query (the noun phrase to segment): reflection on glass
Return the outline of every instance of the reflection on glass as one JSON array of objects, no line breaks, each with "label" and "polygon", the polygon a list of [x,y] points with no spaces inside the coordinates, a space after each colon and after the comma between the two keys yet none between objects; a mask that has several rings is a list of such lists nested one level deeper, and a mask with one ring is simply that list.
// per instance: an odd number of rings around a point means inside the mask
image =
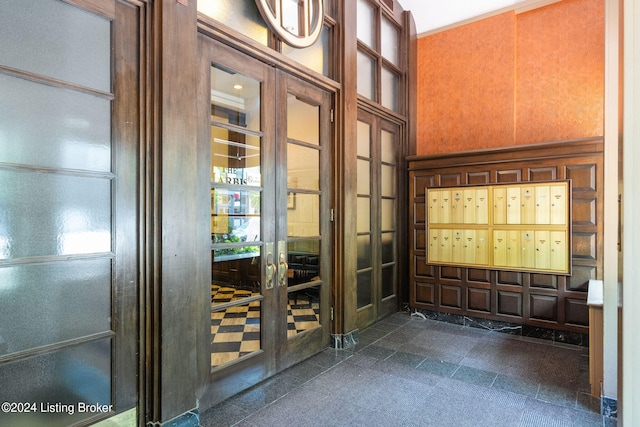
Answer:
[{"label": "reflection on glass", "polygon": [[[210,128],[211,236],[211,253],[212,257],[211,278],[211,334],[211,366],[215,368],[261,349],[260,331],[262,266],[261,247],[261,193],[261,137],[254,135],[261,130],[260,82],[224,68],[213,66],[211,70],[211,119],[214,124]],[[220,3],[220,7],[225,7],[227,3]]]},{"label": "reflection on glass", "polygon": [[197,11],[216,20],[249,37],[265,46],[268,46],[268,33],[266,25],[256,5],[254,0],[197,0]]},{"label": "reflection on glass", "polygon": [[357,309],[362,308],[372,303],[372,274],[371,270],[366,270],[368,271],[358,272],[357,277]]},{"label": "reflection on glass", "polygon": [[213,120],[238,126],[252,130],[259,131],[261,126],[260,95],[261,86],[259,81],[220,66],[214,65],[211,69],[211,115]]},{"label": "reflection on glass", "polygon": [[357,38],[368,46],[374,48],[374,28],[375,30],[374,21],[374,10],[367,0],[358,0],[357,7]]},{"label": "reflection on glass", "polygon": [[398,76],[391,71],[383,67],[381,75],[381,104],[385,107],[397,112],[398,110]]},{"label": "reflection on glass", "polygon": [[321,289],[321,285],[316,285],[288,292],[287,336],[291,338],[302,332],[319,327],[320,325]]},{"label": "reflection on glass", "polygon": [[382,55],[393,64],[397,66],[399,65],[398,50],[398,30],[389,20],[383,17],[381,21],[381,39]]},{"label": "reflection on glass", "polygon": [[311,239],[292,242],[288,242],[288,286],[294,286],[309,282],[320,280],[320,242],[316,239]]},{"label": "reflection on glass", "polygon": [[298,145],[290,142],[287,146],[287,187],[291,189],[320,190],[320,154],[318,149]]},{"label": "reflection on glass", "polygon": [[244,294],[239,298],[260,294],[260,277],[261,273],[260,264],[261,259],[258,247],[237,247],[239,248],[219,249],[213,249],[212,278],[212,303],[228,302],[232,300],[225,301],[217,300],[213,297],[214,286],[226,288],[233,288],[240,290],[250,291],[250,294]]},{"label": "reflection on glass", "polygon": [[[217,367],[230,362],[253,352],[260,350],[261,346],[260,325],[261,303],[258,299],[247,304],[231,307],[221,311],[215,311],[211,313],[211,367]],[[220,287],[216,293],[228,295],[233,295],[237,290]]]},{"label": "reflection on glass", "polygon": [[309,104],[299,99],[294,94],[288,94],[287,117],[287,137],[298,141],[305,142],[310,144],[319,145],[320,137],[320,133],[319,126],[320,122],[319,118],[320,110],[319,106]]},{"label": "reflection on glass", "polygon": [[252,136],[229,132],[219,127],[211,126],[211,161],[212,165],[211,172],[211,179],[212,183],[219,184],[250,186],[261,186],[260,155],[260,138]]},{"label": "reflection on glass", "polygon": [[260,229],[261,222],[260,217],[260,193],[256,191],[238,191],[222,189],[212,189],[212,216],[211,214],[212,243],[225,243],[256,242],[260,241],[261,234]]},{"label": "reflection on glass", "polygon": [[307,237],[320,235],[320,220],[319,216],[320,196],[315,194],[308,194],[291,192],[288,196],[287,206],[288,226],[287,235],[291,237]]},{"label": "reflection on glass", "polygon": [[357,55],[357,92],[361,95],[373,100],[374,100],[374,60],[364,53],[358,50]]}]

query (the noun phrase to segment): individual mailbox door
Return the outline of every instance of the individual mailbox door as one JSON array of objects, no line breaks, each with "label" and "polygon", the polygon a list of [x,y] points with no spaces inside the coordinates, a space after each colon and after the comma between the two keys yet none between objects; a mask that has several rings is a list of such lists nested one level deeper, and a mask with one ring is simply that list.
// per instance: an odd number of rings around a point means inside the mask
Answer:
[{"label": "individual mailbox door", "polygon": [[488,230],[476,230],[476,252],[475,256],[476,260],[476,264],[481,265],[489,265],[489,255],[490,245],[489,234]]},{"label": "individual mailbox door", "polygon": [[535,220],[536,224],[549,224],[550,209],[549,192],[549,188],[548,184],[543,186],[536,186],[535,189]]},{"label": "individual mailbox door", "polygon": [[535,267],[538,269],[542,269],[546,270],[550,269],[551,265],[551,247],[549,238],[550,236],[550,232],[545,230],[539,230],[535,232]]},{"label": "individual mailbox door", "polygon": [[567,246],[567,239],[565,231],[551,231],[550,234],[551,258],[551,270],[562,271],[568,271]]},{"label": "individual mailbox door", "polygon": [[489,211],[488,198],[488,188],[482,188],[480,189],[476,189],[476,224],[488,224]]},{"label": "individual mailbox door", "polygon": [[440,232],[440,251],[439,253],[440,257],[440,261],[446,263],[452,263],[452,230],[446,229],[441,229]]},{"label": "individual mailbox door", "polygon": [[440,223],[440,211],[441,203],[440,199],[441,195],[441,190],[428,190],[428,198],[429,196],[428,205],[428,222],[432,224]]},{"label": "individual mailbox door", "polygon": [[550,223],[562,225],[567,223],[567,186],[563,184],[561,185],[556,185],[550,186]]},{"label": "individual mailbox door", "polygon": [[429,244],[428,248],[429,252],[428,254],[428,258],[430,262],[441,262],[440,251],[440,229],[429,229]]},{"label": "individual mailbox door", "polygon": [[465,189],[463,193],[464,197],[463,206],[464,212],[463,216],[465,224],[475,224],[476,222],[475,213],[476,215],[476,199],[475,201],[476,194],[475,189]]},{"label": "individual mailbox door", "polygon": [[463,260],[465,264],[476,264],[476,230],[463,230],[464,239],[463,256]]},{"label": "individual mailbox door", "polygon": [[464,263],[464,236],[462,230],[452,230],[452,262],[457,264]]},{"label": "individual mailbox door", "polygon": [[493,249],[494,251],[493,262],[495,266],[506,266],[507,264],[506,247],[507,249],[507,237],[506,239],[507,232],[504,230],[493,230]]},{"label": "individual mailbox door", "polygon": [[460,224],[464,223],[464,197],[463,190],[460,189],[456,190],[451,190],[451,215],[452,223],[456,224]]},{"label": "individual mailbox door", "polygon": [[521,231],[521,244],[522,252],[521,250],[522,266],[525,268],[535,268],[535,237],[533,231]]},{"label": "individual mailbox door", "polygon": [[522,187],[521,192],[521,224],[535,224],[535,192],[533,187]]},{"label": "individual mailbox door", "polygon": [[501,187],[493,189],[493,209],[494,207],[493,216],[493,224],[506,224],[507,210],[507,195],[506,188]]},{"label": "individual mailbox door", "polygon": [[507,187],[507,224],[521,224],[521,191],[520,187],[514,187]]},{"label": "individual mailbox door", "polygon": [[522,266],[521,234],[520,230],[508,230],[506,238],[507,242],[506,253],[506,266],[514,268],[518,268]]},{"label": "individual mailbox door", "polygon": [[441,209],[439,219],[441,223],[448,224],[452,222],[451,213],[451,190],[442,190],[440,193],[440,197]]}]

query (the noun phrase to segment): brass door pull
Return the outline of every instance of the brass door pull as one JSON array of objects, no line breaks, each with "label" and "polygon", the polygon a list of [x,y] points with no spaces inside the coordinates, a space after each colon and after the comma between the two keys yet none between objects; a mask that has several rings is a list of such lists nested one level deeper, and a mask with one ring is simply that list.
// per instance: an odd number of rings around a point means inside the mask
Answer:
[{"label": "brass door pull", "polygon": [[276,265],[272,262],[273,260],[273,256],[272,252],[267,254],[266,273],[266,289],[272,289],[274,286],[273,282],[274,276],[276,272]]},{"label": "brass door pull", "polygon": [[284,253],[281,253],[279,257],[278,275],[279,277],[279,286],[285,286],[286,284],[287,275],[288,269],[288,264],[285,260],[286,258]]}]

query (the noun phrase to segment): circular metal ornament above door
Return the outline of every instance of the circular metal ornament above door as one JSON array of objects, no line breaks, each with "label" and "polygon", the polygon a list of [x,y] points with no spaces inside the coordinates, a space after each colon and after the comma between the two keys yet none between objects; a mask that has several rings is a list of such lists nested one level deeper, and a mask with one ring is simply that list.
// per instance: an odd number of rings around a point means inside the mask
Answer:
[{"label": "circular metal ornament above door", "polygon": [[324,14],[324,0],[255,0],[262,16],[271,29],[286,43],[295,48],[305,48],[314,44],[318,38],[322,30]]}]

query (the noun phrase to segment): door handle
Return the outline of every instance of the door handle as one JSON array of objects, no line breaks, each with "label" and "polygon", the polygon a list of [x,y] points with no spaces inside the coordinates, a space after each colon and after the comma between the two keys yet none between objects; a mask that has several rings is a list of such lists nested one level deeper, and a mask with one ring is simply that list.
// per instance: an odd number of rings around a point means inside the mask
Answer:
[{"label": "door handle", "polygon": [[276,272],[276,266],[273,262],[273,249],[274,243],[268,243],[267,245],[266,268],[265,266],[266,280],[265,289],[272,289],[274,286],[274,276]]},{"label": "door handle", "polygon": [[286,284],[287,275],[288,269],[288,264],[285,260],[286,258],[284,253],[280,253],[279,258],[278,274],[279,278],[279,286],[285,286]]}]

